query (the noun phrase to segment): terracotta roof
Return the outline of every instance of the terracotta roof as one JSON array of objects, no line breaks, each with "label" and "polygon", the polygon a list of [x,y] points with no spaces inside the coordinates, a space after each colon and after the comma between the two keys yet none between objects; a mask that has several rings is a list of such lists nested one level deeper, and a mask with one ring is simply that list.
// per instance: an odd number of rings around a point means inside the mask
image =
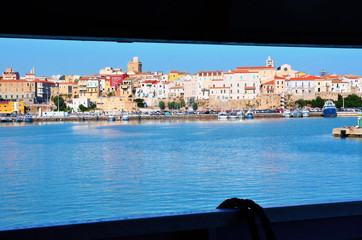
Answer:
[{"label": "terracotta roof", "polygon": [[264,68],[269,69],[276,69],[273,67],[268,67],[264,66],[266,67],[260,66],[262,67],[258,66],[260,67],[236,67],[236,70],[249,69],[266,69]]},{"label": "terracotta roof", "polygon": [[73,85],[77,83],[72,82],[60,82],[57,84],[66,85]]},{"label": "terracotta roof", "polygon": [[170,71],[170,73],[179,73],[179,71]]},{"label": "terracotta roof", "polygon": [[309,75],[305,77],[292,78],[288,79],[285,80],[288,81],[309,81],[323,79],[323,78],[315,76],[311,76]]},{"label": "terracotta roof", "polygon": [[159,82],[160,81],[150,80],[146,80],[140,83],[145,83],[158,84]]},{"label": "terracotta roof", "polygon": [[15,80],[0,80],[0,84],[2,82],[27,82],[28,83],[33,81],[30,81],[22,79],[17,79]]},{"label": "terracotta roof", "polygon": [[263,85],[268,85],[276,83],[274,82],[276,81],[273,80],[263,83]]},{"label": "terracotta roof", "polygon": [[247,90],[252,90],[257,88],[252,86],[248,86],[244,88]]}]

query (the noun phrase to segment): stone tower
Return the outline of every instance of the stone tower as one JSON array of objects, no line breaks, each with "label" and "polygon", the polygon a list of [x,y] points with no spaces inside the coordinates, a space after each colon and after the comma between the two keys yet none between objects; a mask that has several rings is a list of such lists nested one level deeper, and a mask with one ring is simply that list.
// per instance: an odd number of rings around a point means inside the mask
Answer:
[{"label": "stone tower", "polygon": [[133,57],[133,60],[129,62],[128,61],[127,68],[127,72],[132,72],[132,71],[137,73],[141,73],[142,71],[142,64],[143,63],[139,62],[139,57]]},{"label": "stone tower", "polygon": [[274,60],[270,58],[272,57],[268,56],[268,59],[266,61],[266,67],[274,67]]}]

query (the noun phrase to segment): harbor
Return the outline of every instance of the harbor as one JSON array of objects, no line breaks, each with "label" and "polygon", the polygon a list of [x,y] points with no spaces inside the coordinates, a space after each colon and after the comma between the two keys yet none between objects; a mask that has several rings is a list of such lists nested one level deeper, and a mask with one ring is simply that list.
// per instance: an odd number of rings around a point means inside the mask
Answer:
[{"label": "harbor", "polygon": [[333,132],[333,136],[337,137],[346,138],[346,137],[351,138],[362,138],[362,113],[358,113],[356,114],[357,118],[357,124],[356,126],[352,126],[339,128],[334,128],[332,132]]},{"label": "harbor", "polygon": [[[35,115],[31,118],[35,122],[72,122],[95,121],[107,121],[110,117],[107,115],[94,115],[76,114],[72,114],[67,116],[39,116]],[[218,119],[218,114],[176,114],[172,115],[152,114],[129,114],[129,121],[147,120],[162,119],[168,120],[173,119]],[[253,113],[253,118],[283,118],[283,113]],[[353,112],[339,112],[337,117],[346,117],[357,116],[357,113]],[[2,117],[2,122],[16,122],[16,117]],[[322,112],[310,112],[309,117],[323,117]],[[112,115],[115,117],[115,121],[121,121],[121,114],[117,115]]]}]

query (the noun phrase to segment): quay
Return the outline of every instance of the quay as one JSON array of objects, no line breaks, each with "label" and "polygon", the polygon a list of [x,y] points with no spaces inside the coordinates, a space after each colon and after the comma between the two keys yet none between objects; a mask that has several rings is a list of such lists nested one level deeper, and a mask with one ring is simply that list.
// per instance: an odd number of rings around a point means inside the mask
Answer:
[{"label": "quay", "polygon": [[360,128],[357,126],[349,126],[351,127],[334,128],[333,131],[333,136],[337,137],[341,137],[358,138],[362,138],[362,128]]},{"label": "quay", "polygon": [[353,126],[338,128],[334,128],[332,132],[334,137],[339,137],[346,138],[344,137],[357,138],[362,138],[362,113],[358,113],[355,115],[359,118],[357,118],[358,125],[357,126]]}]

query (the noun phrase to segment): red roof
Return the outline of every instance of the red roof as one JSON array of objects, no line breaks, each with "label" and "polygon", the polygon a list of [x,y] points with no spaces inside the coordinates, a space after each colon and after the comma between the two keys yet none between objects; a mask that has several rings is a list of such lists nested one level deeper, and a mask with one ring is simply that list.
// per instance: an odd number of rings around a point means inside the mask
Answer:
[{"label": "red roof", "polygon": [[28,83],[33,81],[31,81],[21,79],[17,79],[15,80],[0,80],[0,82],[27,82]]},{"label": "red roof", "polygon": [[170,71],[170,73],[180,73],[177,71]]},{"label": "red roof", "polygon": [[236,67],[236,70],[251,69],[276,69],[273,67],[268,67],[264,66],[266,67]]},{"label": "red roof", "polygon": [[286,79],[286,81],[310,81],[314,80],[323,79],[323,78],[315,76],[307,75],[309,76],[304,77],[294,78]]},{"label": "red roof", "polygon": [[237,69],[238,70],[232,70],[231,72],[223,74],[225,75],[229,74],[242,73],[258,73],[254,71],[245,70],[241,70]]},{"label": "red roof", "polygon": [[268,85],[276,83],[274,82],[276,81],[273,80],[269,81],[263,84],[264,85]]},{"label": "red roof", "polygon": [[250,86],[249,87],[245,87],[245,90],[251,90],[256,89],[256,87]]},{"label": "red roof", "polygon": [[151,80],[146,80],[141,83],[145,83],[158,84],[159,82],[160,81]]}]

